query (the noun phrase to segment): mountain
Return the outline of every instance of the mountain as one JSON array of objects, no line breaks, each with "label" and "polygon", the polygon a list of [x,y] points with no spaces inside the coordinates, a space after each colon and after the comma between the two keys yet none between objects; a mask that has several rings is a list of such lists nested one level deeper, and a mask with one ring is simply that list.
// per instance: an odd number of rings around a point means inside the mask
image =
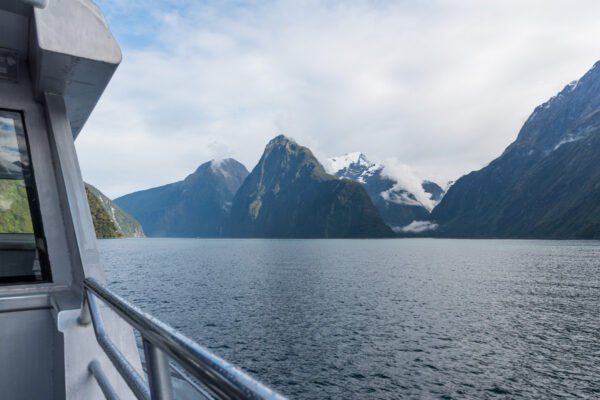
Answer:
[{"label": "mountain", "polygon": [[[326,164],[328,172],[340,178],[353,180],[362,184],[387,225],[398,231],[416,221],[428,220],[430,216],[430,211],[441,199],[444,193],[443,189],[434,182],[423,181],[414,185],[414,192],[409,190],[402,184],[385,173],[385,167],[381,164],[370,162],[365,155],[360,152],[356,152],[328,159]],[[411,177],[412,181],[416,177]]]},{"label": "mountain", "polygon": [[200,165],[197,170],[182,181],[126,195],[115,200],[116,204],[136,218],[141,224],[147,236],[154,237],[220,237],[224,235],[233,196],[248,174],[247,168],[236,160],[230,158],[219,161],[213,160]]},{"label": "mountain", "polygon": [[439,227],[438,234],[447,236],[468,237],[570,238],[600,239],[600,141],[600,61],[579,80],[571,83],[545,103],[537,107],[522,127],[516,140],[496,159],[483,169],[471,173],[459,179],[449,190],[440,203],[433,211],[432,218]]},{"label": "mountain", "polygon": [[[90,207],[92,210],[92,203],[96,203],[94,199],[90,200],[90,194],[97,200],[111,222],[114,226],[114,230],[119,234],[110,236],[111,237],[145,237],[143,229],[135,219],[124,211],[111,200],[91,184],[86,183],[85,185],[88,196],[88,202],[90,203]],[[101,211],[99,208],[95,208],[92,212],[92,216],[95,217],[96,224],[100,221],[104,221],[104,217],[100,215]],[[97,225],[96,228],[97,237],[99,233],[105,237],[107,237]],[[110,232],[113,228],[107,228]]]},{"label": "mountain", "polygon": [[341,180],[327,173],[308,148],[301,146],[292,140],[281,135],[269,142],[259,162],[244,182],[233,199],[231,232],[234,236],[247,237],[276,237],[331,238],[386,237],[392,235],[392,231],[384,223],[365,190],[360,184],[347,180]]},{"label": "mountain", "polygon": [[92,219],[96,236],[99,239],[120,238],[124,236],[120,233],[116,225],[98,197],[86,186],[85,188]]}]

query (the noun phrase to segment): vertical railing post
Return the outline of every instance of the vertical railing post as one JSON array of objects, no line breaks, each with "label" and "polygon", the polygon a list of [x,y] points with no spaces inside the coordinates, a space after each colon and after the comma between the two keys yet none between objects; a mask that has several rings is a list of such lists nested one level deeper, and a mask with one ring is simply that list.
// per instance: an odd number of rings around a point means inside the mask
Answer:
[{"label": "vertical railing post", "polygon": [[88,304],[87,296],[88,296],[87,290],[84,286],[83,291],[83,295],[82,304],[79,317],[78,318],[78,323],[81,325],[88,325],[91,321],[91,317],[90,310]]},{"label": "vertical railing post", "polygon": [[148,378],[152,400],[173,400],[173,394],[168,357],[162,350],[144,338],[142,336]]}]

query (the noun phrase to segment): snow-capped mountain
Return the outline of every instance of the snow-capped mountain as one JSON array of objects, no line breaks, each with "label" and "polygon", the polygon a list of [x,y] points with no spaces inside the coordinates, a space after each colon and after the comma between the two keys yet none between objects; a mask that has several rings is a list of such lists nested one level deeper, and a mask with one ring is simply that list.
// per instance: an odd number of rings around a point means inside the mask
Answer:
[{"label": "snow-capped mountain", "polygon": [[600,60],[580,79],[565,86],[558,94],[536,108],[521,128],[515,141],[506,148],[502,155],[489,163],[486,167],[463,176],[454,183],[432,214],[432,221],[439,225],[440,235],[459,237],[572,239],[600,239],[600,109]]},{"label": "snow-capped mountain", "polygon": [[420,221],[428,219],[430,212],[444,195],[443,189],[436,183],[418,178],[409,168],[400,165],[385,165],[369,161],[365,155],[359,152],[355,152],[328,159],[325,166],[328,172],[338,177],[353,180],[363,185],[386,223],[394,229],[399,230],[415,221]]},{"label": "snow-capped mountain", "polygon": [[352,153],[348,153],[343,156],[331,158],[327,160],[326,171],[341,178],[350,179],[364,184],[368,180],[378,171],[383,167],[379,164],[370,162],[365,155],[359,152]]},{"label": "snow-capped mountain", "polygon": [[258,163],[244,181],[232,200],[231,217],[231,235],[235,237],[316,238],[366,238],[393,237],[393,232],[385,223],[363,187],[357,182],[339,179],[325,172],[322,165],[308,148],[283,135],[279,135],[270,141]]}]

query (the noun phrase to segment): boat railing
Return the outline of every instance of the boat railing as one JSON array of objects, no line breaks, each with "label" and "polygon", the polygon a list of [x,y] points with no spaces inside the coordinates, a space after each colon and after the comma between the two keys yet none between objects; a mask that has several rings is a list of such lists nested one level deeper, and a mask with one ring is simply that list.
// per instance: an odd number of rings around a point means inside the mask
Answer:
[{"label": "boat railing", "polygon": [[[285,399],[283,396],[251,377],[240,369],[217,356],[165,323],[146,313],[114,293],[95,279],[87,277],[84,281],[84,302],[82,306],[79,322],[84,325],[92,323],[98,343],[121,376],[138,399],[173,399],[173,391],[171,367],[179,378],[186,380],[201,395],[210,399]],[[125,321],[140,333],[142,340],[147,379],[142,376],[110,339],[104,327],[97,298],[113,310]],[[104,373],[98,360],[92,360],[88,368],[107,399],[118,399],[118,396]]]}]

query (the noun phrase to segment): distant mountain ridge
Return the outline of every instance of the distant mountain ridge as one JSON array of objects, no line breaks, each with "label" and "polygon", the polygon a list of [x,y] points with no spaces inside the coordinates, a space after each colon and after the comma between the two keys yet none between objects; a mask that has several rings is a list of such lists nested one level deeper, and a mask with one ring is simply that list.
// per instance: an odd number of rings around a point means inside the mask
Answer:
[{"label": "distant mountain ridge", "polygon": [[392,232],[384,223],[365,190],[361,185],[355,182],[340,179],[327,173],[309,149],[284,136],[280,135],[269,142],[259,162],[244,182],[233,199],[231,218],[231,232],[233,236],[248,237],[317,237],[332,238],[363,237],[392,237]]},{"label": "distant mountain ridge", "polygon": [[192,174],[182,181],[126,195],[115,199],[115,203],[139,220],[148,236],[165,237],[390,237],[394,233],[384,223],[363,187],[358,183],[340,179],[327,173],[309,149],[284,136],[280,135],[269,142],[260,161],[250,174],[241,163],[233,159],[205,162]]},{"label": "distant mountain ridge", "polygon": [[191,174],[182,181],[129,194],[115,199],[115,203],[136,218],[142,225],[146,234],[152,237],[226,237],[229,224],[229,213],[233,197],[248,173],[244,165],[233,159],[229,158],[222,160],[213,160],[200,165],[195,172]]},{"label": "distant mountain ridge", "polygon": [[[260,237],[388,237],[392,235],[391,226],[402,235],[412,234],[442,237],[600,239],[600,83],[600,61],[579,80],[571,83],[549,100],[536,108],[521,129],[516,140],[496,159],[487,166],[464,176],[452,183],[446,193],[439,185],[429,181],[407,180],[397,174],[386,172],[386,167],[369,161],[362,153],[352,153],[327,160],[328,174],[309,149],[284,136],[278,136],[269,142],[259,162],[249,174],[246,168],[224,172],[212,163],[205,163],[184,181],[124,196],[115,202],[136,216],[155,236]],[[207,226],[208,231],[198,235],[198,226]],[[213,199],[204,203],[200,199]]]},{"label": "distant mountain ridge", "polygon": [[555,96],[535,109],[521,129],[516,140],[496,159],[483,169],[471,173],[459,179],[449,190],[432,214],[432,220],[439,224],[438,235],[465,237],[571,238],[589,239],[600,238],[600,143],[600,61],[580,79],[569,84]]},{"label": "distant mountain ridge", "polygon": [[412,193],[397,181],[385,173],[385,166],[380,164],[369,161],[365,155],[359,152],[355,152],[328,159],[326,163],[328,172],[342,179],[349,179],[360,183],[364,186],[372,201],[379,211],[385,223],[396,230],[401,231],[403,227],[407,227],[414,221],[421,221],[430,219],[430,211],[441,199],[444,193],[440,186],[433,182],[425,180],[421,182],[420,193]]}]

